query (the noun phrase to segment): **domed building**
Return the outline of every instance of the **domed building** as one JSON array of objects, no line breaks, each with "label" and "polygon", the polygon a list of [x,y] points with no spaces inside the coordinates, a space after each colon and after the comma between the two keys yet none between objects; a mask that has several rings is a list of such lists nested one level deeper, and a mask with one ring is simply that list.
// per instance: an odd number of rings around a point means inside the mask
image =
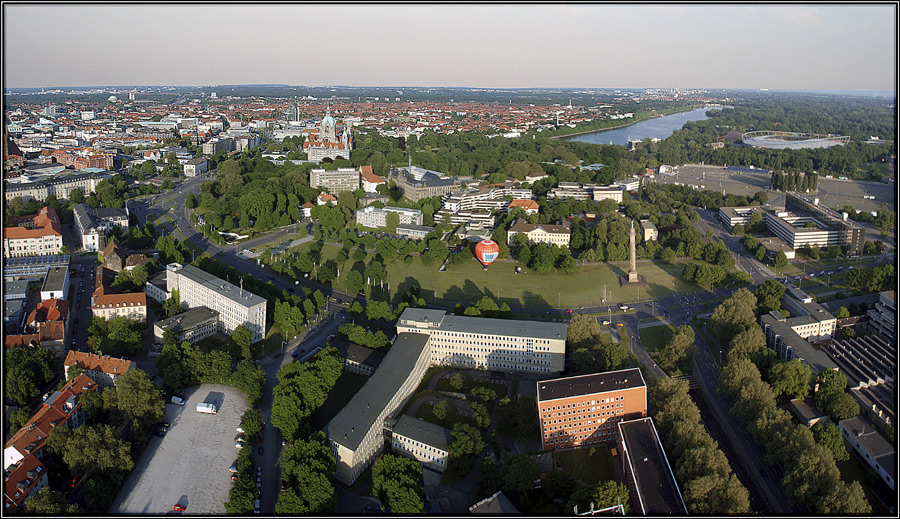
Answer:
[{"label": "domed building", "polygon": [[340,158],[349,159],[351,146],[351,131],[345,124],[339,127],[330,113],[330,107],[326,109],[326,113],[319,125],[318,132],[310,131],[304,144],[304,150],[308,156],[308,160],[319,162],[326,158],[333,160]]},{"label": "domed building", "polygon": [[112,95],[108,97],[108,102],[114,103],[119,101],[118,100],[117,96],[113,95]]}]

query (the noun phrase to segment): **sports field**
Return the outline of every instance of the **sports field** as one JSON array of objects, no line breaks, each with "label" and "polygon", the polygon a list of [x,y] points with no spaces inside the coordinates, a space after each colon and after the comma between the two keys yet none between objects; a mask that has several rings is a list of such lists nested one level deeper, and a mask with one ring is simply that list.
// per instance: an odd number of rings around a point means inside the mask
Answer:
[{"label": "sports field", "polygon": [[[404,294],[413,286],[419,286],[419,296],[430,302],[452,303],[476,301],[485,295],[513,306],[574,308],[601,304],[605,285],[607,302],[629,301],[667,296],[675,292],[691,292],[699,290],[698,286],[682,281],[683,262],[669,264],[658,261],[642,260],[637,263],[638,273],[646,278],[647,286],[621,288],[618,281],[628,268],[628,262],[596,263],[582,266],[573,274],[551,273],[537,274],[524,267],[522,274],[515,274],[515,267],[522,265],[512,260],[497,260],[485,271],[477,260],[473,259],[454,266],[445,272],[440,272],[438,262],[426,266],[417,257],[411,266],[397,259],[387,265],[387,281],[383,289],[379,286],[369,288],[367,294],[378,298],[389,297],[392,302],[398,302],[397,293]],[[374,255],[369,254],[364,262],[349,260],[340,268],[340,274],[334,286],[343,289],[343,280],[350,269],[362,270]],[[337,246],[328,244],[323,248],[321,255],[323,260],[333,259],[339,250]],[[307,253],[311,244],[305,243],[291,249],[290,253]]]}]

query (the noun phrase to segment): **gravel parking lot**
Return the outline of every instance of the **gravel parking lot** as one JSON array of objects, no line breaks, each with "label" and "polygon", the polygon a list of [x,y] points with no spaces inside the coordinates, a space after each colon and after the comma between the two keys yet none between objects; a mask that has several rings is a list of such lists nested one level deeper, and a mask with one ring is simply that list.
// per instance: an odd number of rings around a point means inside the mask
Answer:
[{"label": "gravel parking lot", "polygon": [[[176,503],[185,505],[187,514],[225,514],[224,503],[227,499],[232,483],[228,469],[238,456],[235,444],[236,428],[248,405],[245,395],[239,390],[226,386],[205,384],[184,390],[185,406],[166,403],[166,419],[171,425],[167,434],[161,439],[154,435],[109,511],[118,514],[164,514],[170,512]],[[198,413],[195,406],[202,402],[215,403],[218,409],[217,415]]]}]

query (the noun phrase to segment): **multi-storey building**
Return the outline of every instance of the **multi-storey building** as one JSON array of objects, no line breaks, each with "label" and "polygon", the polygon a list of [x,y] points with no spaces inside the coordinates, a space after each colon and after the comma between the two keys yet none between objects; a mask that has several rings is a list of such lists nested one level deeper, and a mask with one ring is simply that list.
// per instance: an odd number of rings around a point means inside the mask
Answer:
[{"label": "multi-storey building", "polygon": [[547,195],[547,199],[563,199],[587,200],[593,198],[593,192],[594,188],[599,187],[595,184],[589,183],[583,184],[575,182],[559,182],[557,186],[549,191]]},{"label": "multi-storey building", "polygon": [[423,223],[423,215],[421,211],[422,210],[387,206],[383,208],[377,208],[372,205],[356,211],[357,224],[365,227],[376,228],[385,227],[387,224],[387,215],[390,213],[396,213],[399,217],[399,224],[404,225],[414,225],[421,226]]},{"label": "multi-storey building", "polygon": [[102,388],[113,387],[117,385],[118,378],[128,372],[132,367],[132,361],[119,358],[78,351],[69,350],[64,362],[64,369],[68,381],[71,377],[69,376],[68,369],[72,366],[78,366],[88,376]]},{"label": "multi-storey building", "polygon": [[514,199],[510,201],[509,205],[507,207],[507,211],[511,211],[514,209],[519,208],[523,209],[526,214],[529,215],[538,213],[540,208],[539,204],[533,200]]},{"label": "multi-storey building", "polygon": [[896,449],[891,443],[868,423],[860,417],[855,417],[838,422],[838,424],[845,442],[859,455],[860,459],[864,459],[867,465],[878,474],[891,490],[896,490]]},{"label": "multi-storey building", "polygon": [[785,284],[786,289],[782,299],[782,306],[793,315],[787,321],[797,334],[811,342],[816,342],[829,339],[833,336],[836,326],[836,318],[822,306],[814,301],[812,297],[790,284]]},{"label": "multi-storey building", "polygon": [[128,209],[104,208],[90,208],[84,204],[77,204],[73,210],[76,227],[81,238],[84,250],[88,252],[95,252],[101,250],[106,246],[105,239],[108,232],[116,225],[126,231],[129,227],[129,214]]},{"label": "multi-storey building", "polygon": [[135,293],[117,294],[111,293],[95,293],[92,298],[91,312],[93,316],[108,320],[118,317],[125,317],[129,319],[145,322],[147,317],[147,309],[146,294],[142,292]]},{"label": "multi-storey building", "polygon": [[[779,358],[786,360],[798,359],[803,363],[809,366],[813,373],[817,374],[826,369],[838,369],[833,361],[822,351],[816,349],[804,338],[796,332],[792,323],[796,322],[800,327],[811,326],[812,322],[807,318],[786,318],[775,310],[760,317],[760,321],[767,339],[767,346],[775,351]],[[791,319],[800,319],[792,322]]]},{"label": "multi-storey building", "polygon": [[[309,161],[320,162],[326,158],[334,160],[340,158],[349,159],[352,145],[352,137],[350,129],[345,125],[338,127],[328,108],[318,128],[307,133],[307,138],[304,142],[303,146]],[[357,185],[359,180],[357,176]]]},{"label": "multi-storey building", "polygon": [[234,140],[226,137],[219,137],[211,139],[202,145],[202,155],[209,156],[215,155],[221,152],[228,152],[234,150]]},{"label": "multi-storey building", "polygon": [[612,200],[618,203],[622,203],[624,198],[624,190],[615,186],[599,186],[592,189],[592,199],[596,202],[604,200]]},{"label": "multi-storey building", "polygon": [[529,242],[555,244],[564,247],[569,246],[571,232],[567,224],[533,224],[526,222],[518,218],[508,230],[508,243],[513,243],[513,239],[516,234],[523,234],[527,237]]},{"label": "multi-storey building", "polygon": [[63,246],[61,228],[58,216],[52,207],[43,207],[38,214],[28,218],[31,222],[25,222],[26,226],[4,228],[4,257],[11,257],[37,255],[48,255],[59,254]]},{"label": "multi-storey building", "polygon": [[13,514],[22,506],[25,499],[35,494],[41,489],[48,486],[47,468],[40,462],[36,456],[27,456],[8,469],[5,477],[4,494],[4,512],[9,515]]},{"label": "multi-storey building", "polygon": [[8,280],[27,278],[38,278],[46,276],[48,269],[59,267],[68,267],[70,260],[70,255],[66,255],[60,254],[56,255],[27,256],[13,257],[5,257],[3,273],[4,277]]},{"label": "multi-storey building", "polygon": [[391,428],[391,445],[393,450],[407,456],[412,457],[441,474],[445,471],[449,457],[449,447],[453,440],[450,430],[427,421],[419,420],[404,413]]},{"label": "multi-storey building", "polygon": [[564,368],[567,327],[565,323],[486,318],[450,315],[444,311],[418,308],[406,308],[397,322],[397,333],[405,332],[431,335],[431,363],[473,369],[543,373],[562,372]]},{"label": "multi-storey building", "polygon": [[634,510],[644,515],[667,516],[687,516],[688,512],[677,482],[651,417],[618,422],[617,426],[619,439],[618,444],[627,485]]},{"label": "multi-storey building", "polygon": [[178,290],[181,304],[186,309],[197,307],[205,307],[219,313],[218,330],[230,333],[239,325],[244,324],[252,333],[252,343],[262,340],[265,332],[267,300],[259,296],[212,275],[190,264],[171,263],[167,265],[167,292],[171,294],[173,290]]},{"label": "multi-storey building", "polygon": [[627,369],[615,371],[547,380],[537,381],[537,403],[543,449],[568,448],[595,445],[616,440],[618,431],[616,426],[618,422],[645,417],[647,413],[647,391],[646,384],[639,369]]},{"label": "multi-storey building", "polygon": [[405,238],[417,240],[426,238],[428,234],[434,231],[435,227],[414,225],[398,225],[396,229],[396,235]]},{"label": "multi-storey building", "polygon": [[749,227],[753,213],[760,213],[761,219],[765,213],[764,207],[756,206],[748,206],[746,207],[720,207],[719,212],[719,219],[729,230],[733,230],[734,226],[740,224]]},{"label": "multi-storey building", "polygon": [[460,185],[456,180],[447,177],[440,173],[412,166],[390,170],[390,176],[402,191],[404,196],[414,203],[422,199],[449,194]]},{"label": "multi-storey building", "polygon": [[359,169],[359,173],[360,187],[367,193],[375,193],[378,186],[386,184],[386,181],[373,173],[371,166],[367,165],[362,165]]},{"label": "multi-storey building", "polygon": [[848,248],[850,254],[861,254],[865,239],[865,229],[848,219],[846,213],[840,214],[819,204],[819,199],[811,199],[799,194],[790,192],[786,194],[785,211],[771,211],[766,213],[764,217],[765,224],[770,231],[790,245],[794,250],[806,247],[844,246]]},{"label": "multi-storey building", "polygon": [[381,364],[382,368],[375,371],[352,400],[327,424],[324,430],[328,436],[336,462],[335,479],[350,486],[362,472],[373,462],[375,457],[384,447],[384,421],[398,410],[419,384],[430,363],[430,341],[428,335],[419,333],[398,333],[393,344]]},{"label": "multi-storey building", "polygon": [[360,185],[360,174],[355,168],[339,168],[335,170],[315,169],[310,170],[310,186],[315,188],[324,190],[332,194],[359,189]]},{"label": "multi-storey building", "polygon": [[217,331],[218,313],[203,307],[196,307],[177,315],[154,323],[154,340],[158,343],[162,343],[166,331],[171,330],[175,332],[178,343],[186,341],[192,343],[196,342],[212,335]]},{"label": "multi-storey building", "polygon": [[640,220],[643,242],[656,241],[658,238],[658,230],[655,224],[654,224],[648,220]]},{"label": "multi-storey building", "polygon": [[457,225],[467,223],[476,219],[490,220],[490,227],[494,226],[494,218],[490,215],[494,211],[505,210],[514,198],[530,199],[532,195],[531,189],[522,189],[507,187],[489,188],[477,190],[463,191],[447,194],[442,197],[443,205],[439,211],[434,215],[435,221],[443,221],[447,219],[452,223]]},{"label": "multi-storey building", "polygon": [[896,341],[896,326],[897,316],[896,295],[896,291],[886,291],[879,294],[879,299],[874,308],[868,311],[868,315],[870,319],[868,326],[869,330],[882,335],[890,341]]},{"label": "multi-storey building", "polygon": [[16,197],[20,197],[24,200],[34,199],[40,201],[45,200],[49,195],[53,195],[58,199],[69,199],[70,193],[75,189],[79,189],[85,196],[95,191],[97,184],[103,180],[112,178],[113,174],[109,172],[100,172],[96,173],[90,173],[74,174],[36,182],[21,183],[5,187],[5,200],[9,202]]},{"label": "multi-storey building", "polygon": [[203,174],[208,171],[208,162],[206,158],[201,157],[195,158],[188,161],[184,164],[184,174],[188,178]]},{"label": "multi-storey building", "polygon": [[41,287],[40,296],[41,300],[64,299],[68,298],[68,293],[70,282],[68,265],[67,266],[57,267],[48,268]]}]

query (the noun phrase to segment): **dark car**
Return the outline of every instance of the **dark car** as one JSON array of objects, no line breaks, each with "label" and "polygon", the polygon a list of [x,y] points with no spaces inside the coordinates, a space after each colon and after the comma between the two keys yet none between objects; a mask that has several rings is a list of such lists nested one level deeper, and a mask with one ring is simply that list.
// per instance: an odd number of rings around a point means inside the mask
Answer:
[{"label": "dark car", "polygon": [[161,427],[167,428],[170,427],[170,424],[171,423],[163,421],[165,422],[160,422],[159,425]]},{"label": "dark car", "polygon": [[258,455],[262,456],[264,452],[264,449],[262,445],[260,445],[258,449]]}]

